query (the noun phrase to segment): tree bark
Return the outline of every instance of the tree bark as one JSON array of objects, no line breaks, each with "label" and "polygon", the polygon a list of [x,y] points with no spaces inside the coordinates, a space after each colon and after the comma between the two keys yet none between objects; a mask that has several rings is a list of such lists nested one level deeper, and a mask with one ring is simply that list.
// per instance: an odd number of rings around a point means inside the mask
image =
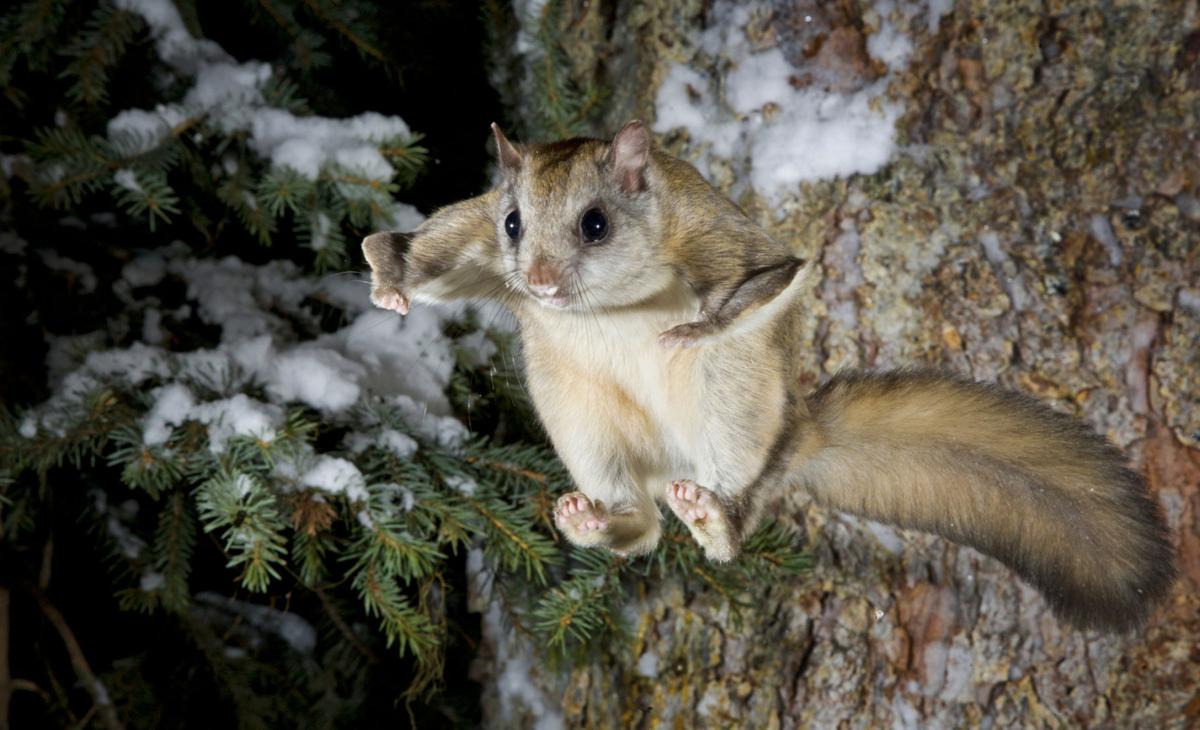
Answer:
[{"label": "tree bark", "polygon": [[[803,185],[775,207],[739,183],[750,171],[737,161],[713,166],[715,179],[770,231],[822,266],[810,304],[805,364],[814,385],[839,368],[933,365],[1020,390],[1084,419],[1128,453],[1164,507],[1178,552],[1181,577],[1171,597],[1145,628],[1121,637],[1078,631],[1055,620],[1039,596],[993,559],[943,540],[822,511],[796,496],[787,517],[808,533],[815,559],[812,576],[791,586],[766,586],[737,622],[718,595],[661,585],[639,603],[632,650],[564,677],[547,672],[529,675],[568,725],[589,727],[672,726],[815,727],[1055,726],[1182,727],[1200,724],[1200,344],[1200,9],[1197,2],[1071,3],[1060,0],[960,0],[934,25],[919,17],[906,29],[914,44],[909,68],[892,74],[889,97],[904,108],[896,129],[901,150],[880,173]],[[596,132],[616,130],[627,117],[653,121],[657,88],[673,61],[704,71],[720,68],[694,40],[706,25],[704,2],[586,2],[567,3],[562,34],[579,83],[603,83],[611,94]],[[756,47],[780,46],[802,75],[808,62],[786,33],[816,4],[774,2],[768,17],[746,29]],[[840,27],[869,35],[878,22],[869,4],[850,1],[827,15],[826,43]],[[695,158],[701,149],[682,132],[661,139],[674,153]],[[482,675],[492,694],[500,690],[485,658]]]}]

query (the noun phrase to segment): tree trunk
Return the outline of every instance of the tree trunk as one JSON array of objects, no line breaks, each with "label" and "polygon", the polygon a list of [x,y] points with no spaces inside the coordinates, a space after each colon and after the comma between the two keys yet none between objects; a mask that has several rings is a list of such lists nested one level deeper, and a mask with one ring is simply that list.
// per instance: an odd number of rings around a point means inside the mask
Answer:
[{"label": "tree trunk", "polygon": [[[815,560],[811,576],[790,586],[766,586],[737,618],[719,595],[663,584],[635,606],[633,650],[562,676],[544,670],[528,674],[548,712],[572,726],[916,727],[1053,726],[1185,727],[1200,723],[1200,251],[1200,9],[1197,2],[958,1],[939,18],[919,9],[896,21],[913,45],[906,69],[891,70],[888,97],[902,110],[896,126],[899,149],[878,173],[805,184],[772,203],[746,183],[752,171],[745,160],[709,162],[709,175],[775,235],[821,265],[809,306],[807,369],[814,385],[839,368],[933,365],[1030,393],[1089,422],[1129,454],[1164,507],[1178,552],[1181,580],[1146,628],[1120,637],[1077,631],[1053,618],[1041,598],[996,561],[943,540],[823,511],[796,497],[785,512],[809,537]],[[657,90],[674,61],[721,77],[729,72],[697,39],[713,15],[703,2],[576,2],[564,6],[559,28],[576,83],[606,86],[609,95],[596,131],[611,133],[628,117],[654,121]],[[781,47],[801,82],[820,62],[846,83],[865,83],[884,73],[868,42],[889,15],[853,0],[829,9],[799,0],[762,5],[742,31],[754,49]],[[516,721],[537,709],[511,692],[514,647],[491,646],[479,660],[494,726]],[[699,160],[705,148],[680,130],[659,137],[670,151]],[[486,633],[494,645],[513,641],[495,626]]]}]

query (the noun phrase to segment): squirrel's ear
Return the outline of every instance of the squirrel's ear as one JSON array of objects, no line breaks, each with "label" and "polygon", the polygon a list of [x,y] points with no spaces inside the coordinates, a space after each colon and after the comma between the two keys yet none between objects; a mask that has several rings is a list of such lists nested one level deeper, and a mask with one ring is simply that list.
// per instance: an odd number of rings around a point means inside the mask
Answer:
[{"label": "squirrel's ear", "polygon": [[492,123],[491,127],[493,131],[498,152],[498,155],[502,170],[506,173],[513,173],[517,171],[521,168],[523,159],[520,152],[505,136],[497,124]]},{"label": "squirrel's ear", "polygon": [[610,146],[609,160],[613,174],[620,189],[627,194],[637,193],[645,189],[644,171],[648,162],[652,141],[649,131],[640,120],[634,120],[627,123],[615,136]]}]

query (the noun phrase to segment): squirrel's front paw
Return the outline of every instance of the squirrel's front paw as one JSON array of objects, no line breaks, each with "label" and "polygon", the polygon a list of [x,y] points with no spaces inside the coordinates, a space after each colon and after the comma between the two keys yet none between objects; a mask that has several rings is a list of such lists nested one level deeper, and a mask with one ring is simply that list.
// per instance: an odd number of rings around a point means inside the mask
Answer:
[{"label": "squirrel's front paw", "polygon": [[408,313],[410,306],[410,299],[396,288],[385,286],[372,288],[370,298],[372,303],[377,307],[394,311],[404,315]]},{"label": "squirrel's front paw", "polygon": [[598,504],[593,502],[581,492],[573,492],[558,498],[555,509],[555,524],[573,543],[584,545],[597,544],[603,540],[603,536],[609,525],[607,512]]},{"label": "squirrel's front paw", "polygon": [[405,274],[406,270],[405,255],[412,238],[411,234],[385,231],[369,235],[363,240],[362,251],[372,271],[371,301],[375,306],[405,314],[409,312],[410,296],[402,290],[400,284],[407,281]]},{"label": "squirrel's front paw", "polygon": [[713,323],[704,321],[697,321],[679,325],[659,334],[659,343],[664,347],[693,347],[699,344],[705,339],[716,332],[717,328]]}]

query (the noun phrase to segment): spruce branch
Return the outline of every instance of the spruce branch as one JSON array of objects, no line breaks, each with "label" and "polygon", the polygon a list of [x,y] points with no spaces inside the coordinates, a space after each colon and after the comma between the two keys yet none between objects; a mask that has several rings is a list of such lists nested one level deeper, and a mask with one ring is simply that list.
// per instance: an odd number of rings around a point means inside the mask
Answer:
[{"label": "spruce branch", "polygon": [[391,648],[394,644],[401,655],[412,655],[422,664],[435,661],[434,657],[439,641],[433,625],[426,616],[414,610],[402,592],[395,576],[388,575],[372,563],[356,573],[352,585],[362,601],[368,616],[377,617],[385,634],[387,647]]},{"label": "spruce branch", "polygon": [[445,499],[445,494],[432,488],[409,483],[406,488],[410,489],[413,496],[414,507],[407,513],[406,518],[411,528],[431,536],[438,546],[447,550],[451,553],[457,553],[458,548],[468,546],[475,531],[473,524],[477,515],[460,499]]},{"label": "spruce branch", "polygon": [[551,489],[563,490],[571,483],[566,471],[548,446],[541,444],[495,444],[482,440],[464,460],[479,471],[488,473],[488,477],[504,493],[514,495],[526,494]]},{"label": "spruce branch", "polygon": [[336,3],[327,3],[320,0],[304,0],[305,5],[314,16],[327,26],[331,28],[342,38],[353,46],[365,58],[371,59],[380,64],[386,64],[387,60],[383,53],[367,38],[368,30],[364,27],[359,28],[357,23],[338,8]]},{"label": "spruce branch", "polygon": [[50,62],[54,50],[46,41],[56,33],[66,18],[70,3],[66,0],[30,0],[12,9],[6,17],[5,29],[12,34],[6,33],[0,46],[0,58],[5,60],[0,76],[6,76],[17,57],[24,56],[29,66],[36,70],[44,69]]},{"label": "spruce branch", "polygon": [[578,565],[572,576],[542,595],[533,608],[534,629],[543,637],[546,647],[562,656],[566,655],[571,644],[586,646],[592,643],[613,624],[612,613],[614,598],[621,594],[621,588],[616,579],[624,560],[610,555],[585,555],[588,551],[576,551],[576,557],[592,564]]},{"label": "spruce branch", "polygon": [[179,122],[162,138],[153,138],[137,133],[125,132],[111,140],[93,135],[87,135],[73,127],[42,129],[37,131],[34,139],[27,147],[27,153],[38,163],[31,192],[40,203],[54,207],[77,204],[84,195],[100,188],[113,174],[124,168],[135,168],[148,174],[155,173],[163,175],[177,163],[180,151],[175,147],[179,137],[201,122],[204,116],[198,115]]},{"label": "spruce branch", "polygon": [[129,486],[141,489],[156,498],[159,494],[182,480],[185,472],[185,464],[166,448],[144,444],[141,430],[133,425],[124,425],[114,430],[110,436],[113,446],[106,459],[111,466],[122,466],[122,481]]},{"label": "spruce branch", "polygon": [[168,182],[166,174],[155,170],[145,171],[141,173],[129,170],[124,182],[116,178],[111,186],[114,196],[132,217],[145,217],[150,232],[154,231],[158,223],[169,224],[173,216],[180,213],[179,205],[180,201]]},{"label": "spruce branch", "polygon": [[295,82],[287,78],[272,76],[261,89],[265,101],[270,106],[288,111],[296,115],[307,115],[312,111],[307,102],[300,94],[299,87]]},{"label": "spruce branch", "polygon": [[253,182],[239,169],[238,173],[225,180],[217,189],[218,198],[234,212],[247,231],[257,238],[262,246],[271,246],[276,228],[276,218],[264,210],[255,194]]},{"label": "spruce branch", "polygon": [[0,452],[11,458],[10,465],[16,473],[30,468],[42,476],[52,468],[68,464],[78,471],[101,455],[112,433],[119,428],[132,424],[138,416],[126,397],[110,387],[100,386],[86,392],[74,394],[74,412],[49,413],[38,426],[35,434],[29,438],[15,432],[7,432],[0,442]]},{"label": "spruce branch", "polygon": [[117,8],[111,2],[103,1],[92,13],[84,28],[60,53],[71,59],[66,68],[60,73],[60,77],[74,80],[67,93],[71,100],[89,106],[98,106],[106,103],[110,71],[124,53],[127,45],[142,28],[141,18],[133,13]]},{"label": "spruce branch", "polygon": [[154,563],[162,578],[162,585],[157,591],[162,604],[168,611],[177,612],[184,610],[190,601],[190,594],[188,582],[196,539],[196,522],[185,492],[177,489],[167,500],[160,512],[158,525],[153,546]]},{"label": "spruce branch", "polygon": [[297,566],[298,576],[303,584],[310,587],[316,587],[324,577],[325,571],[325,559],[327,551],[326,541],[317,535],[311,535],[301,529],[293,533],[291,554],[292,560]]},{"label": "spruce branch", "polygon": [[295,232],[297,240],[303,245],[315,252],[314,266],[317,271],[325,271],[339,267],[344,258],[346,240],[342,232],[341,219],[344,213],[328,208],[314,207],[309,212],[296,216]]},{"label": "spruce branch", "polygon": [[289,167],[271,169],[258,183],[257,196],[258,202],[273,216],[277,217],[289,212],[299,215],[301,211],[311,207],[316,190],[314,183]]},{"label": "spruce branch", "polygon": [[413,184],[419,174],[426,166],[428,162],[428,150],[419,144],[424,135],[418,134],[413,134],[406,137],[398,137],[383,141],[379,147],[380,153],[397,169],[395,182],[402,187],[407,187]]},{"label": "spruce branch", "polygon": [[247,3],[253,7],[255,19],[264,15],[270,20],[270,25],[276,27],[289,41],[292,56],[300,70],[308,72],[328,66],[333,58],[323,49],[326,44],[324,36],[320,33],[304,26],[296,19],[295,2],[276,3],[271,0],[251,0]]},{"label": "spruce branch", "polygon": [[31,192],[40,204],[60,209],[78,204],[84,195],[96,191],[104,182],[104,177],[112,170],[103,138],[90,137],[73,128],[38,130],[34,143],[27,148],[27,152],[34,161],[42,163],[36,167]]},{"label": "spruce branch", "polygon": [[751,577],[757,579],[767,579],[773,577],[798,576],[806,574],[811,566],[811,557],[804,549],[799,536],[795,535],[782,523],[769,521],[757,530],[747,539],[742,548],[737,565]]},{"label": "spruce branch", "polygon": [[325,38],[296,22],[294,9],[291,3],[278,5],[270,0],[256,0],[257,8],[277,26],[292,43],[292,52],[298,65],[302,71],[310,71],[329,65],[330,55],[321,49],[325,42]]},{"label": "spruce branch", "polygon": [[408,533],[399,521],[389,521],[375,524],[363,532],[348,553],[357,556],[352,572],[357,573],[368,570],[381,572],[386,575],[397,577],[407,583],[428,576],[433,572],[435,565],[442,557],[433,543],[418,538]]},{"label": "spruce branch", "polygon": [[280,515],[276,499],[270,491],[263,487],[258,478],[244,473],[222,472],[200,485],[197,500],[204,532],[224,531],[224,549],[229,556],[227,567],[243,567],[239,579],[245,588],[256,592],[265,592],[271,579],[278,579],[286,554],[283,532],[285,525]]},{"label": "spruce branch", "polygon": [[374,651],[363,642],[345,621],[338,607],[332,602],[324,589],[320,585],[312,584],[311,589],[320,601],[330,620],[356,651],[371,663],[378,663],[381,659]]},{"label": "spruce branch", "polygon": [[334,183],[341,195],[349,200],[360,198],[372,198],[374,194],[381,193],[389,195],[399,190],[399,185],[390,181],[365,176],[357,173],[352,169],[339,166],[333,166],[323,171],[320,177],[321,181]]},{"label": "spruce branch", "polygon": [[543,586],[547,580],[547,568],[561,563],[561,556],[554,542],[529,526],[532,522],[526,510],[496,499],[481,499],[467,497],[466,502],[480,515],[486,555],[503,570],[509,572],[521,571],[526,579]]}]

